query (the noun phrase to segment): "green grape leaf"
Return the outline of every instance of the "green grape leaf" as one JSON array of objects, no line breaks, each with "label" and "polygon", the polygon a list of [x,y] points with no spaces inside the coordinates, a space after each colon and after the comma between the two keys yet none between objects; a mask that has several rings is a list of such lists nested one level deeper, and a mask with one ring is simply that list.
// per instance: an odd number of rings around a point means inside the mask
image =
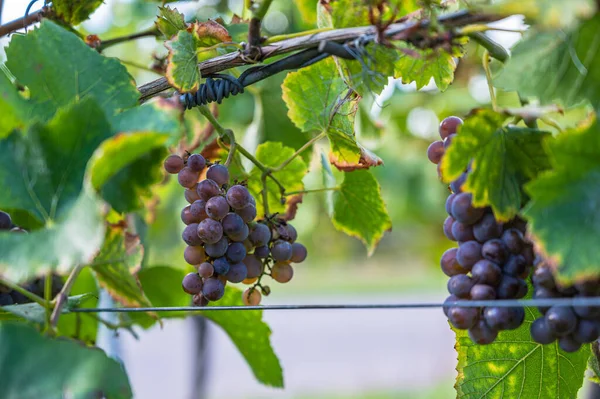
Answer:
[{"label": "green grape leaf", "polygon": [[597,222],[600,217],[600,209],[597,204],[597,199],[600,194],[600,125],[594,120],[580,127],[566,131],[553,140],[547,141],[550,151],[553,170],[540,175],[525,187],[532,200],[524,211],[529,223],[529,228],[539,246],[558,266],[558,277],[561,282],[566,283],[589,276],[597,276],[600,272],[600,252],[596,239],[600,234],[600,227]]},{"label": "green grape leaf", "polygon": [[350,94],[346,85],[339,76],[333,59],[330,58],[296,72],[288,73],[283,85],[283,98],[288,108],[288,116],[299,129],[307,132],[314,131],[327,133],[330,143],[333,157],[350,165],[359,163],[360,157],[360,149],[355,139],[354,130],[354,118],[357,108],[357,102]]},{"label": "green grape leaf", "polygon": [[27,134],[15,132],[5,139],[0,141],[0,185],[12,188],[0,192],[0,208],[7,211],[21,209],[28,212],[41,222],[60,217],[71,209],[72,202],[79,194],[82,188],[86,164],[96,148],[103,140],[111,135],[111,129],[102,110],[92,98],[87,98],[80,102],[59,110],[51,121],[45,126],[37,124],[32,126]]},{"label": "green grape leaf", "polygon": [[[0,342],[11,343],[0,347],[0,369],[2,373],[2,397],[8,399],[33,398],[61,398],[67,393],[69,397],[78,398],[100,396],[109,399],[131,398],[132,392],[125,370],[118,362],[110,358],[100,349],[86,347],[75,341],[63,339],[58,340],[42,335],[31,326],[21,323],[10,323],[2,322],[0,326]],[[36,376],[34,384],[31,379],[24,376]]]},{"label": "green grape leaf", "polygon": [[442,49],[435,49],[420,50],[414,47],[408,45],[404,47],[404,51],[411,54],[404,54],[395,62],[395,74],[402,78],[402,82],[406,84],[414,82],[418,90],[429,84],[432,78],[440,91],[445,91],[454,80],[454,75],[457,65],[454,57],[461,57],[463,54],[461,47],[454,47],[453,52],[450,53]]},{"label": "green grape leaf", "polygon": [[382,198],[379,184],[371,172],[363,169],[351,172],[346,172],[339,190],[335,191],[333,195],[333,211],[332,220],[335,227],[340,230],[363,241],[370,255],[372,254],[377,244],[382,237],[385,231],[390,231],[392,226],[391,221]]},{"label": "green grape leaf", "polygon": [[521,95],[537,97],[542,103],[546,104],[558,101],[568,107],[577,105],[587,99],[597,110],[600,106],[600,36],[598,32],[600,28],[600,14],[584,23],[576,30],[570,33],[555,31],[543,33],[534,32],[514,48],[510,59],[498,77],[494,79],[495,86],[505,90],[518,90]]},{"label": "green grape leaf", "polygon": [[169,39],[176,35],[180,31],[187,30],[187,25],[184,19],[184,15],[178,12],[177,8],[171,8],[167,6],[163,7],[159,7],[159,14],[155,23],[158,29],[166,39]]},{"label": "green grape leaf", "polygon": [[303,0],[305,1],[295,2],[295,3],[302,18],[303,22],[307,24],[314,25],[317,23],[317,10],[318,0]]},{"label": "green grape leaf", "polygon": [[93,258],[102,244],[104,236],[104,227],[102,209],[103,203],[92,194],[88,193],[84,190],[78,199],[71,202],[68,211],[63,212],[60,218],[51,220],[45,228],[33,231],[28,234],[17,234],[8,232],[0,233],[0,275],[14,282],[19,283],[44,274],[51,270],[56,270],[62,274],[67,274],[71,268],[80,263],[89,263]]},{"label": "green grape leaf", "polygon": [[53,0],[52,5],[52,10],[59,19],[69,25],[76,25],[88,19],[91,14],[100,6],[103,4],[103,0]]},{"label": "green grape leaf", "polygon": [[[23,304],[11,305],[0,307],[0,311],[3,311],[11,313],[25,320],[38,324],[42,324],[46,322],[46,308],[37,303],[27,303]],[[70,313],[71,309],[75,308],[93,298],[91,294],[84,294],[82,295],[70,296],[61,311],[64,314]]]},{"label": "green grape leaf", "polygon": [[181,109],[166,100],[161,99],[139,106],[133,107],[115,115],[110,121],[115,133],[134,132],[152,132],[169,134],[175,136],[180,126],[179,118],[181,114]]},{"label": "green grape leaf", "polygon": [[[270,342],[271,331],[269,327],[262,319],[262,310],[246,310],[241,312],[231,311],[209,311],[201,313],[207,318],[220,326],[231,339],[242,355],[243,355],[258,381],[265,385],[276,387],[284,387],[282,368]],[[212,303],[208,306],[244,306],[242,299],[242,292],[235,288],[227,287],[223,298],[217,303]]]},{"label": "green grape leaf", "polygon": [[[302,157],[296,157],[280,171],[272,172],[272,174],[287,191],[298,191],[303,190],[304,186],[302,180],[308,172],[308,168]],[[295,153],[294,149],[284,146],[278,142],[267,142],[259,145],[256,151],[256,158],[266,166],[271,168],[275,168],[291,157]],[[261,179],[262,171],[255,167],[251,172],[248,187],[255,198],[257,203],[257,215],[264,215],[264,202],[261,194],[262,186]],[[267,185],[268,203],[270,213],[281,212],[285,212],[285,206],[281,201],[281,193],[279,187],[271,178],[267,177]]]},{"label": "green grape leaf", "polygon": [[138,237],[126,232],[121,226],[110,226],[107,230],[103,246],[93,262],[92,268],[99,284],[118,302],[128,307],[152,307],[151,303],[142,290],[135,275],[141,264],[143,257],[143,248]]},{"label": "green grape leaf", "polygon": [[550,167],[547,153],[542,145],[542,140],[550,134],[534,129],[502,126],[506,117],[489,110],[479,110],[460,127],[459,133],[453,140],[442,161],[443,180],[448,183],[456,179],[470,166],[471,170],[463,190],[473,193],[473,203],[477,206],[491,206],[497,219],[505,221],[509,220],[517,214],[523,204],[522,185]]},{"label": "green grape leaf", "polygon": [[31,117],[29,114],[29,104],[18,92],[16,88],[3,71],[0,71],[0,114],[3,116],[0,119],[0,139],[4,138],[15,129],[25,127]]},{"label": "green grape leaf", "polygon": [[38,29],[31,30],[27,35],[15,35],[6,49],[7,60],[6,65],[20,84],[27,86],[30,92],[31,106],[30,114],[41,120],[46,120],[52,117],[57,110],[73,102],[80,101],[88,97],[94,97],[103,110],[110,116],[117,110],[136,105],[139,95],[133,80],[119,60],[104,57],[88,46],[74,34],[48,20],[44,20]]},{"label": "green grape leaf", "polygon": [[490,345],[475,345],[464,330],[455,330],[457,339],[455,347],[458,353],[457,380],[455,385],[458,399],[476,398],[545,398],[568,399],[575,398],[583,382],[584,375],[590,353],[588,344],[575,353],[567,353],[558,348],[558,342],[548,345],[541,345],[531,340],[530,333],[530,325],[536,318],[542,316],[535,309],[526,308],[525,322],[516,330],[500,332],[497,339]]},{"label": "green grape leaf", "polygon": [[371,25],[369,18],[369,9],[363,0],[327,0],[320,1],[317,10],[317,17],[319,28],[340,28],[362,26]]},{"label": "green grape leaf", "polygon": [[166,77],[170,84],[178,89],[182,93],[189,92],[193,92],[198,89],[200,81],[200,71],[197,65],[199,61],[208,58],[214,54],[214,50],[207,51],[207,48],[211,47],[223,42],[231,42],[232,38],[224,27],[215,21],[210,20],[206,22],[197,22],[188,27],[189,29],[180,31],[173,39],[165,43],[169,51]]}]

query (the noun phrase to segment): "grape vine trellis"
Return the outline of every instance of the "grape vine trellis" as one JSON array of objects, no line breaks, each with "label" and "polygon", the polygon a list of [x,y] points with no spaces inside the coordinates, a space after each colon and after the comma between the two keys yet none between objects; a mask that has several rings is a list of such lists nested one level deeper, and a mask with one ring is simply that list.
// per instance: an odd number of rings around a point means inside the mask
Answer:
[{"label": "grape vine trellis", "polygon": [[[457,61],[481,50],[492,106],[441,123],[441,138],[427,152],[450,189],[444,233],[459,244],[441,257],[451,296],[443,307],[456,330],[458,359],[457,397],[575,398],[588,367],[598,380],[597,342],[589,349],[600,333],[597,299],[600,294],[599,208],[600,129],[596,120],[600,88],[600,9],[594,0],[464,1],[412,0],[311,0],[294,2],[308,30],[263,37],[262,21],[276,1],[245,0],[243,15],[204,21],[190,19],[162,2],[153,28],[106,40],[79,28],[102,1],[56,0],[24,18],[0,26],[0,36],[11,35],[0,77],[0,210],[0,243],[0,342],[0,398],[56,397],[67,391],[74,397],[88,397],[94,393],[119,398],[133,395],[124,369],[93,346],[100,323],[112,330],[147,328],[164,319],[199,313],[221,326],[236,344],[261,384],[283,387],[282,369],[270,343],[270,329],[262,320],[262,309],[290,309],[310,307],[239,307],[261,301],[251,289],[244,296],[229,283],[243,280],[267,296],[271,290],[262,280],[263,275],[284,283],[291,278],[289,260],[305,258],[291,252],[296,232],[289,226],[304,195],[326,191],[332,223],[337,229],[361,240],[371,254],[392,223],[372,168],[381,168],[382,160],[357,140],[361,106],[384,88],[390,75],[421,89],[431,81],[443,92],[454,82]],[[166,179],[161,167],[169,152],[182,156],[180,168],[191,168],[189,153],[201,151],[202,166],[179,176],[191,208],[202,194],[194,185],[204,176],[204,160],[227,167],[228,175],[205,201],[218,197],[221,208],[195,221],[183,213],[190,248],[184,265],[178,241],[169,241],[183,226],[172,210],[182,205],[176,179]],[[261,113],[287,107],[285,122],[294,136],[278,131],[251,151],[237,136],[239,127],[228,104],[244,87]],[[166,44],[167,58],[156,57],[153,70],[162,76],[137,88],[121,60],[104,55],[112,46],[150,36]],[[491,23],[515,14],[523,14],[530,27],[510,53],[484,33],[503,29]],[[188,226],[204,221],[219,230],[225,213],[245,217],[238,231],[211,236]],[[264,108],[254,83],[286,74],[279,93]],[[303,184],[311,159],[321,153],[322,187],[307,189]],[[107,290],[119,308],[98,309],[98,290]],[[196,304],[210,307],[190,309],[190,296],[178,289],[188,270],[206,263],[183,284]],[[250,277],[250,264],[234,260],[245,255],[267,260]],[[254,216],[270,229],[266,240],[250,235],[258,228]],[[217,271],[217,257],[230,262],[237,275]],[[443,306],[439,304],[364,305],[353,308]],[[226,195],[235,186],[239,195],[249,195],[239,206]],[[30,356],[36,356],[34,382],[19,377],[31,370]],[[222,291],[212,295],[203,290],[208,278]],[[102,317],[108,310],[119,314],[116,323]],[[534,302],[518,301],[529,290]],[[41,21],[25,33],[14,31]],[[222,255],[232,246],[239,252]],[[322,154],[328,140],[329,156]]]}]

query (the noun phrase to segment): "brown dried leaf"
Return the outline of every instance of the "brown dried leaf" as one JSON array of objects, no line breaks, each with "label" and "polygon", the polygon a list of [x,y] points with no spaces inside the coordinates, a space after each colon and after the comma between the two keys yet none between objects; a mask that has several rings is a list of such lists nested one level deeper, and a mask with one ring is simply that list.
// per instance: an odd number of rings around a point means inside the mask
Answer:
[{"label": "brown dried leaf", "polygon": [[303,194],[298,194],[289,197],[286,202],[286,212],[284,216],[283,217],[284,220],[289,221],[293,220],[295,218],[299,204],[303,202]]},{"label": "brown dried leaf", "polygon": [[334,154],[330,153],[329,157],[330,159],[330,163],[334,165],[338,170],[346,172],[362,169],[370,169],[368,168],[379,166],[384,164],[383,160],[374,153],[369,150],[358,144],[360,149],[361,154],[358,163],[352,163],[336,158]]},{"label": "brown dried leaf", "polygon": [[191,25],[188,29],[190,32],[194,32],[199,43],[199,47],[209,47],[222,42],[231,42],[232,39],[225,27],[217,22],[212,20],[209,20],[205,22],[197,22]]}]

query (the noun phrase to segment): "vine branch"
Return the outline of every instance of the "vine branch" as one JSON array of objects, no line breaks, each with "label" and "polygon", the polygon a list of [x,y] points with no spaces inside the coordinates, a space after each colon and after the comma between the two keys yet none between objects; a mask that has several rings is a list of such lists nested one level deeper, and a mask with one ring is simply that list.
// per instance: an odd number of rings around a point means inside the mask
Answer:
[{"label": "vine branch", "polygon": [[61,290],[57,296],[54,308],[50,317],[50,327],[55,328],[58,322],[62,309],[67,302],[71,290],[76,280],[80,273],[87,265],[83,264],[79,264],[72,270]]},{"label": "vine branch", "polygon": [[0,37],[4,37],[18,30],[23,29],[38,22],[40,22],[49,10],[48,6],[43,8],[30,14],[25,17],[16,19],[0,26]]},{"label": "vine branch", "polygon": [[104,41],[97,47],[97,51],[101,52],[107,48],[112,46],[134,40],[141,38],[147,37],[158,36],[160,32],[154,27],[147,30],[111,39]]}]

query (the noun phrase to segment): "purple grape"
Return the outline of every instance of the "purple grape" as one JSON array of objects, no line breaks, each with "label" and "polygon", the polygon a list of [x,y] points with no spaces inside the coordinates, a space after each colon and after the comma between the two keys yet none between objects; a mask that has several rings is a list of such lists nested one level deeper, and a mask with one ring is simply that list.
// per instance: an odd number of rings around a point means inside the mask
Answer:
[{"label": "purple grape", "polygon": [[467,224],[474,224],[483,216],[484,212],[484,208],[477,208],[473,206],[472,201],[472,194],[468,193],[461,193],[457,194],[452,203],[452,214],[455,219],[462,223]]},{"label": "purple grape", "polygon": [[228,248],[229,243],[226,237],[222,237],[219,241],[213,244],[205,244],[204,249],[205,247],[206,254],[212,258],[218,258],[224,256]]},{"label": "purple grape", "polygon": [[516,293],[514,298],[516,299],[520,299],[525,297],[527,295],[528,289],[528,285],[526,281],[520,278],[518,279],[519,283],[519,287],[517,293]]},{"label": "purple grape", "polygon": [[198,172],[193,172],[189,167],[185,167],[178,172],[178,181],[180,185],[186,188],[191,188],[195,186],[198,180],[199,176]]},{"label": "purple grape", "polygon": [[445,220],[443,226],[443,231],[445,235],[449,240],[453,241],[457,241],[452,233],[452,226],[455,221],[452,217],[453,216],[448,216]]},{"label": "purple grape", "polygon": [[480,345],[484,345],[492,343],[497,337],[498,331],[492,328],[483,320],[479,320],[475,325],[468,329],[468,333],[471,340],[475,343]]},{"label": "purple grape", "polygon": [[306,259],[307,255],[307,250],[306,248],[303,244],[295,242],[292,245],[292,254],[290,260],[291,262],[296,263],[300,263],[304,261]]},{"label": "purple grape", "polygon": [[453,217],[452,212],[452,205],[453,201],[457,194],[453,193],[451,193],[447,198],[445,205],[446,213],[447,211],[448,215]]},{"label": "purple grape", "polygon": [[229,271],[230,265],[230,264],[225,257],[221,257],[214,260],[213,263],[214,272],[218,274],[219,275],[224,275]]},{"label": "purple grape", "polygon": [[559,338],[558,343],[559,347],[564,351],[570,353],[578,351],[581,347],[581,343],[579,343],[572,335],[568,335]]},{"label": "purple grape", "polygon": [[472,327],[477,323],[479,316],[479,309],[471,307],[451,307],[448,311],[448,318],[451,323],[455,328],[464,330],[468,329]]},{"label": "purple grape", "polygon": [[199,223],[203,220],[208,218],[208,216],[206,212],[206,202],[201,199],[194,202],[190,205],[190,212],[193,219],[198,223]]},{"label": "purple grape", "polygon": [[220,189],[217,183],[210,179],[206,179],[199,182],[196,187],[197,193],[202,200],[207,201],[211,198],[220,194]]},{"label": "purple grape", "polygon": [[193,296],[192,301],[194,306],[203,307],[208,305],[209,301],[201,294],[198,294]]},{"label": "purple grape", "polygon": [[566,336],[574,332],[577,325],[577,317],[571,307],[566,307],[552,306],[545,314],[546,321],[551,331],[556,335],[560,337]]},{"label": "purple grape", "polygon": [[215,165],[210,166],[206,173],[206,177],[212,180],[220,186],[225,185],[229,183],[229,172],[227,168],[223,165],[217,164],[213,164]]},{"label": "purple grape", "polygon": [[167,172],[171,174],[175,174],[179,172],[184,166],[184,162],[182,158],[180,156],[176,155],[170,155],[165,159],[164,164],[164,168]]},{"label": "purple grape", "polygon": [[209,244],[213,244],[218,242],[223,236],[223,228],[220,222],[216,221],[212,219],[206,219],[198,224],[197,234],[204,243]]},{"label": "purple grape", "polygon": [[291,243],[294,243],[297,239],[298,235],[296,229],[289,223],[285,225],[285,232],[282,237],[285,240]]},{"label": "purple grape", "polygon": [[473,232],[475,239],[481,243],[483,243],[491,239],[500,237],[502,233],[502,224],[498,223],[492,213],[486,213],[473,227]]},{"label": "purple grape", "polygon": [[430,144],[427,150],[427,156],[430,161],[435,164],[439,164],[444,153],[444,146],[442,141],[434,141],[434,142]]},{"label": "purple grape", "polygon": [[198,154],[193,154],[188,157],[187,164],[187,166],[193,171],[197,172],[201,172],[204,168],[206,165],[206,161],[204,157],[202,155]]},{"label": "purple grape", "polygon": [[246,187],[239,185],[235,185],[230,187],[226,194],[227,200],[230,206],[234,209],[242,209],[247,206],[251,203],[251,195]]},{"label": "purple grape", "polygon": [[469,276],[462,274],[457,275],[453,276],[448,280],[447,287],[449,293],[459,298],[469,298],[470,292],[474,285],[474,281]]},{"label": "purple grape", "polygon": [[203,262],[198,266],[197,270],[199,275],[205,279],[210,277],[213,276],[214,272],[214,268],[212,264],[208,262]]},{"label": "purple grape", "polygon": [[512,299],[516,297],[519,291],[520,287],[520,279],[507,275],[503,275],[499,285],[496,289],[497,293],[497,299]]},{"label": "purple grape", "polygon": [[535,253],[533,247],[533,245],[529,243],[526,243],[521,253],[525,258],[528,265],[532,265],[534,263],[535,257]]},{"label": "purple grape", "polygon": [[[575,306],[574,309],[575,313],[581,318],[586,319],[596,319],[596,320],[600,319],[600,307],[596,306]],[[578,298],[583,297],[582,295],[576,295],[575,298]]]},{"label": "purple grape", "polygon": [[[541,287],[535,287],[534,293],[533,294],[533,298],[536,299],[545,299],[556,298],[560,297],[560,294],[553,290],[551,290]],[[550,307],[543,307],[541,306],[537,308],[542,314],[546,314]]]},{"label": "purple grape", "polygon": [[468,241],[461,244],[458,249],[456,256],[457,262],[464,268],[470,270],[476,262],[482,259],[482,246],[476,241]]},{"label": "purple grape", "polygon": [[250,204],[245,207],[241,209],[237,209],[236,208],[235,213],[239,215],[245,223],[249,223],[255,219],[257,215],[257,211],[255,206],[251,204]]},{"label": "purple grape", "polygon": [[462,119],[458,117],[454,116],[449,116],[441,121],[439,128],[439,133],[441,138],[444,139],[450,135],[457,133],[458,129],[463,123]]},{"label": "purple grape", "polygon": [[546,345],[553,342],[558,338],[553,333],[546,322],[545,318],[542,317],[535,320],[532,324],[530,328],[530,332],[532,339],[536,342],[540,344]]},{"label": "purple grape", "polygon": [[184,251],[184,258],[186,262],[192,265],[198,265],[205,261],[206,257],[205,251],[203,247],[199,246],[187,246]]},{"label": "purple grape", "polygon": [[483,312],[483,316],[486,323],[489,327],[495,330],[512,330],[518,328],[523,323],[525,315],[523,308],[493,307],[486,307]]},{"label": "purple grape", "polygon": [[197,232],[199,224],[197,223],[191,223],[185,228],[182,234],[182,239],[183,237],[184,242],[190,246],[198,246],[202,244],[202,241],[198,235]]},{"label": "purple grape", "polygon": [[500,239],[493,239],[484,243],[481,251],[484,258],[497,264],[503,264],[506,260],[508,256],[508,253],[504,244]]},{"label": "purple grape", "polygon": [[10,294],[6,293],[0,293],[0,307],[3,306],[5,306],[12,305],[14,302]]},{"label": "purple grape", "polygon": [[205,206],[206,214],[211,218],[215,220],[222,220],[229,211],[229,205],[224,197],[220,196],[216,196],[211,198],[207,201]]},{"label": "purple grape", "polygon": [[511,253],[516,254],[520,254],[523,249],[524,245],[524,239],[522,233],[516,229],[509,229],[504,231],[501,238],[504,243],[506,247]]},{"label": "purple grape", "polygon": [[271,231],[268,226],[262,223],[257,223],[253,228],[249,236],[250,241],[257,247],[267,245],[271,239]]},{"label": "purple grape", "polygon": [[189,205],[185,207],[184,207],[181,212],[181,220],[182,220],[184,224],[188,225],[192,223],[197,223],[201,220],[199,220],[192,215],[191,210]]},{"label": "purple grape", "polygon": [[247,268],[245,264],[241,262],[236,263],[232,263],[229,270],[225,275],[228,281],[232,283],[239,283],[246,279],[247,275]]},{"label": "purple grape", "polygon": [[494,288],[488,285],[482,284],[476,284],[471,288],[470,294],[471,300],[487,300],[496,299],[496,292]]},{"label": "purple grape", "polygon": [[247,274],[246,278],[253,278],[258,277],[263,273],[264,266],[261,260],[255,255],[249,253],[242,262],[246,265],[247,270]]},{"label": "purple grape", "polygon": [[203,287],[203,282],[201,277],[196,273],[188,273],[184,278],[182,282],[182,287],[185,292],[192,295],[197,294],[201,292]]},{"label": "purple grape", "polygon": [[448,149],[450,146],[452,142],[457,135],[455,134],[449,134],[443,141],[443,145],[444,149]]},{"label": "purple grape", "polygon": [[500,267],[494,263],[484,259],[475,263],[471,271],[472,276],[477,283],[482,284],[486,284],[495,287],[499,284],[502,276]]},{"label": "purple grape", "polygon": [[455,275],[462,274],[467,274],[470,270],[465,269],[457,262],[456,258],[457,248],[451,248],[444,252],[444,254],[442,255],[440,263],[442,271],[448,276],[451,277]]},{"label": "purple grape", "polygon": [[591,343],[597,340],[600,335],[600,325],[598,321],[593,321],[583,319],[585,320],[579,320],[576,330],[574,331],[572,335],[575,340],[581,344]]},{"label": "purple grape", "polygon": [[234,236],[238,237],[244,230],[244,226],[246,225],[241,217],[235,213],[231,212],[222,219],[223,230],[226,235],[231,238]]},{"label": "purple grape", "polygon": [[237,263],[242,261],[246,256],[246,250],[243,244],[239,242],[234,242],[229,245],[226,254],[227,259],[232,263]]},{"label": "purple grape", "polygon": [[187,202],[191,204],[196,201],[200,199],[196,189],[196,185],[190,189],[185,189],[184,194],[184,196]]},{"label": "purple grape", "polygon": [[263,245],[255,248],[254,253],[256,256],[263,259],[268,257],[270,253],[269,247],[265,245]]},{"label": "purple grape", "polygon": [[292,255],[292,246],[289,242],[282,240],[277,240],[272,244],[271,249],[271,254],[276,261],[286,261],[290,259]]},{"label": "purple grape", "polygon": [[448,318],[448,313],[451,307],[450,306],[446,306],[446,304],[459,301],[461,299],[454,295],[450,295],[445,299],[444,304],[445,306],[442,307],[444,313]]},{"label": "purple grape", "polygon": [[519,255],[511,255],[503,267],[503,273],[512,276],[519,276],[523,274],[527,269],[527,265],[525,260],[523,256]]},{"label": "purple grape", "polygon": [[450,183],[450,189],[451,189],[453,193],[458,193],[462,192],[462,187],[466,181],[468,176],[467,173],[463,173],[459,178]]},{"label": "purple grape", "polygon": [[206,279],[203,286],[202,293],[203,297],[210,301],[216,301],[222,298],[224,294],[225,287],[223,282],[217,278],[212,277]]},{"label": "purple grape", "polygon": [[555,282],[552,272],[550,268],[545,266],[538,266],[534,271],[532,277],[532,281],[534,285],[545,288],[549,290],[554,290],[557,288]]},{"label": "purple grape", "polygon": [[462,222],[455,221],[452,226],[452,235],[455,237],[456,241],[466,242],[467,241],[471,241],[475,239],[472,226],[461,223]]}]

